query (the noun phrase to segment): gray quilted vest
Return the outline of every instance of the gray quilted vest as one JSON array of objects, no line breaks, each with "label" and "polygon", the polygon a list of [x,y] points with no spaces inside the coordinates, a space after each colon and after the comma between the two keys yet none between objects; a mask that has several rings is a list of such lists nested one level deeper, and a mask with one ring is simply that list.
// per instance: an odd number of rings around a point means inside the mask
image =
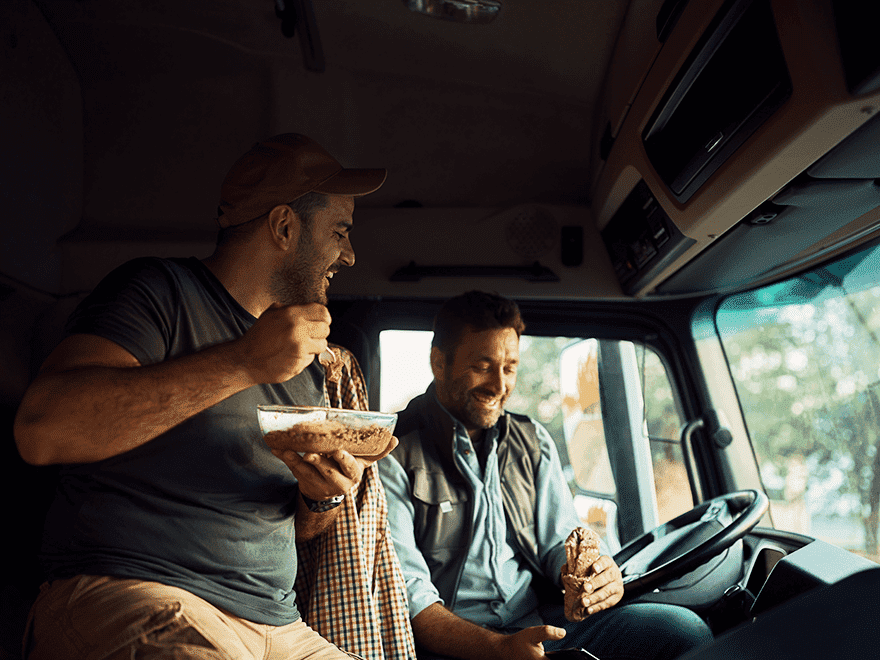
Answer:
[{"label": "gray quilted vest", "polygon": [[[403,467],[409,481],[411,500],[415,510],[414,521],[415,539],[427,562],[432,579],[448,609],[453,610],[459,582],[473,534],[473,491],[455,464],[452,453],[454,433],[452,419],[436,402],[433,383],[426,393],[412,400],[405,410],[400,413],[395,431],[400,443],[391,454]],[[534,520],[536,507],[535,494],[535,475],[540,455],[540,445],[533,422],[526,416],[505,412],[499,420],[498,459],[504,509],[516,546],[536,574],[540,575]]]}]

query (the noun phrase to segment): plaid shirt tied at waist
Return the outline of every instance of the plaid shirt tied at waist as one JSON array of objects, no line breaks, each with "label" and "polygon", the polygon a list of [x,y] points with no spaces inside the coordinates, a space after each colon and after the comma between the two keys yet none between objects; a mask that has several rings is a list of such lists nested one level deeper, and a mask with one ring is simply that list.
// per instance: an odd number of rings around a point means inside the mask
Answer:
[{"label": "plaid shirt tied at waist", "polygon": [[[352,489],[342,504],[334,527],[314,539],[298,544],[298,572],[295,583],[298,607],[306,623],[317,632],[344,650],[370,660],[415,660],[416,654],[408,610],[406,586],[388,528],[386,497],[375,463],[365,470],[360,484]],[[343,365],[339,381],[325,380],[326,399],[331,407],[364,410],[369,410],[364,378],[356,360],[346,349],[333,345],[334,352]]]}]

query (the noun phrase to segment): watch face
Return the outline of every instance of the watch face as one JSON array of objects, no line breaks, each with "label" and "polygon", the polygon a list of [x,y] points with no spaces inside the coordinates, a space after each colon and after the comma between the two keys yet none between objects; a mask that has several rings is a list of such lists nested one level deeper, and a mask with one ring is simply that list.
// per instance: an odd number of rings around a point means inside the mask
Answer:
[{"label": "watch face", "polygon": [[340,505],[344,501],[345,495],[338,495],[325,500],[317,501],[303,495],[303,499],[306,504],[309,511],[318,513],[328,511]]}]

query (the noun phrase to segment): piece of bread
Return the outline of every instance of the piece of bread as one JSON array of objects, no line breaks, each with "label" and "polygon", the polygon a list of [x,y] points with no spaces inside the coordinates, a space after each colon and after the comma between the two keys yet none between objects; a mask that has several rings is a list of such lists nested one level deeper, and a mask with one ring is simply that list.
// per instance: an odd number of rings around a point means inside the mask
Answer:
[{"label": "piece of bread", "polygon": [[578,577],[568,574],[562,574],[562,580],[564,591],[564,613],[566,618],[570,621],[575,622],[582,621],[586,616],[586,612],[583,603],[583,596],[592,592],[593,588],[589,577]]},{"label": "piece of bread", "polygon": [[566,553],[566,563],[562,572],[562,579],[564,590],[564,612],[567,619],[571,621],[582,621],[586,615],[583,605],[583,596],[592,592],[593,588],[590,578],[592,574],[591,567],[601,554],[598,534],[589,528],[583,527],[578,527],[571,532],[565,543]]},{"label": "piece of bread", "polygon": [[565,543],[567,563],[565,573],[578,577],[587,577],[589,569],[600,555],[600,539],[597,533],[591,529],[584,527],[578,527],[571,532]]}]

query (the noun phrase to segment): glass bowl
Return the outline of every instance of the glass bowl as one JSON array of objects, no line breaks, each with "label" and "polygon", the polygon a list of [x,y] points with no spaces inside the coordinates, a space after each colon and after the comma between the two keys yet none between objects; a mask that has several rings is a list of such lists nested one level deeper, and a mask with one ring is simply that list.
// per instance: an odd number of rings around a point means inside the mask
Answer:
[{"label": "glass bowl", "polygon": [[272,449],[284,449],[305,453],[331,453],[337,449],[343,449],[356,456],[372,456],[381,453],[390,442],[397,419],[397,414],[321,407],[273,405],[258,405],[258,421],[266,442]]}]

